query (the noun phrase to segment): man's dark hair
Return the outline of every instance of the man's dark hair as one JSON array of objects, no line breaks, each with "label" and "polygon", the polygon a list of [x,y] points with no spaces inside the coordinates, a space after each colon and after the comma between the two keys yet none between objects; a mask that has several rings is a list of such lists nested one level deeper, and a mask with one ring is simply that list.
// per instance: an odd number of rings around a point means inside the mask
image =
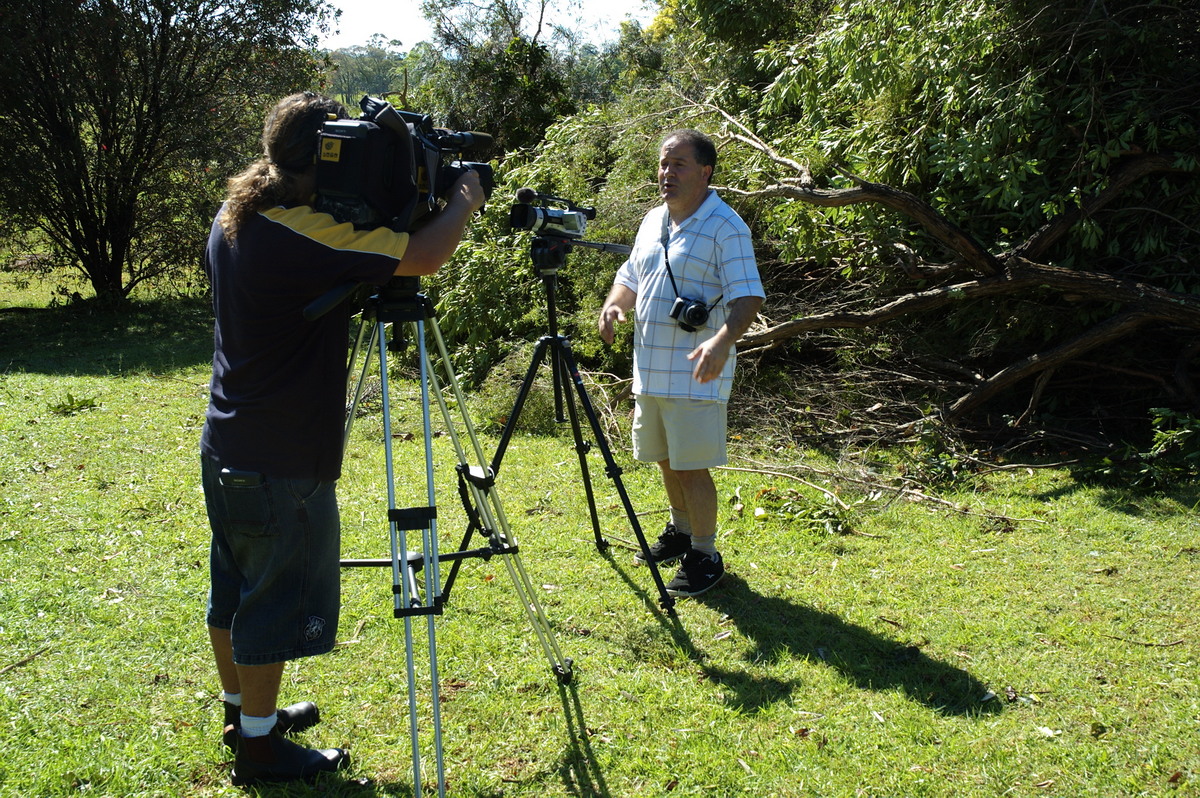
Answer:
[{"label": "man's dark hair", "polygon": [[277,205],[303,201],[300,195],[300,177],[316,163],[319,130],[330,115],[344,119],[349,115],[342,103],[310,91],[305,91],[283,98],[267,113],[262,136],[263,155],[241,173],[229,180],[226,207],[220,216],[220,224],[228,241],[234,241],[241,225],[255,213]]},{"label": "man's dark hair", "polygon": [[717,149],[712,139],[705,134],[695,129],[679,129],[671,132],[663,139],[662,147],[672,142],[681,142],[692,145],[698,164],[710,166],[715,171],[717,160]]}]

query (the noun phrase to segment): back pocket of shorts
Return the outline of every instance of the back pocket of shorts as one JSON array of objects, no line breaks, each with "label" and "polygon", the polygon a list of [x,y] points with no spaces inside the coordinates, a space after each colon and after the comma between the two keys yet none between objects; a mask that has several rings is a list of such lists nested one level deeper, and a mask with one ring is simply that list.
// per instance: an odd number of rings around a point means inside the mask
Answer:
[{"label": "back pocket of shorts", "polygon": [[261,537],[273,535],[276,529],[273,519],[273,507],[269,487],[265,483],[251,486],[223,486],[221,490],[224,503],[224,515],[223,520],[229,534],[251,537]]}]

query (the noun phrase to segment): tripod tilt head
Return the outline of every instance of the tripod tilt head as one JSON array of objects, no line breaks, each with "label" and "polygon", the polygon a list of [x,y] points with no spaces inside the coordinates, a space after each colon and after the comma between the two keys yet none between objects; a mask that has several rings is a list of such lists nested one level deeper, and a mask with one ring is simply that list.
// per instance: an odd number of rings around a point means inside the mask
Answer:
[{"label": "tripod tilt head", "polygon": [[367,301],[363,308],[363,318],[373,318],[381,323],[420,322],[435,316],[434,304],[420,291],[420,282],[418,277],[396,276],[379,288]]},{"label": "tripod tilt head", "polygon": [[543,278],[555,275],[559,269],[565,266],[567,256],[572,250],[572,240],[553,236],[535,236],[531,242],[530,247],[530,255],[536,273]]}]

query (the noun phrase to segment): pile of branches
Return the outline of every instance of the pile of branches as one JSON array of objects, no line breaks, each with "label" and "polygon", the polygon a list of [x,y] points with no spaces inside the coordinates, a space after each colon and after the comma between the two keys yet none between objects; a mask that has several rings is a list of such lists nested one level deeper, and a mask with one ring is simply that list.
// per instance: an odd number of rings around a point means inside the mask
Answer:
[{"label": "pile of branches", "polygon": [[[1077,207],[1061,213],[1013,247],[995,253],[928,202],[912,193],[844,173],[854,187],[834,189],[818,186],[807,165],[780,154],[728,114],[723,114],[734,130],[729,137],[766,155],[783,175],[769,185],[752,190],[729,188],[723,190],[747,197],[783,197],[826,208],[860,204],[879,205],[914,223],[945,249],[945,257],[934,263],[898,243],[891,263],[878,263],[921,288],[880,298],[877,291],[849,298],[843,284],[836,293],[813,286],[826,306],[819,312],[808,312],[794,298],[791,306],[773,294],[768,319],[748,332],[738,344],[740,354],[756,353],[763,365],[771,363],[771,351],[787,346],[791,354],[775,364],[791,363],[797,406],[807,394],[824,398],[792,416],[809,418],[820,434],[891,439],[911,433],[914,423],[934,421],[958,430],[990,427],[998,405],[1005,405],[1004,426],[1019,430],[1033,420],[1055,375],[1073,365],[1124,376],[1131,384],[1143,384],[1142,408],[1169,403],[1188,412],[1200,412],[1200,397],[1191,366],[1200,348],[1200,296],[1170,290],[1118,274],[1053,266],[1046,256],[1076,224],[1110,206],[1128,189],[1158,175],[1183,175],[1194,192],[1197,170],[1179,166],[1188,161],[1170,153],[1139,153],[1126,156],[1117,165],[1104,188]],[[844,343],[837,331],[872,330],[899,335],[910,325],[967,304],[1024,299],[1035,309],[1088,302],[1094,307],[1110,309],[1107,316],[1041,350],[1022,352],[1007,362],[982,368],[967,355],[945,359],[914,350],[884,366],[874,365],[849,373],[819,369],[822,358]],[[1170,368],[1112,361],[1113,347],[1163,333],[1172,350],[1155,354],[1169,358]],[[830,396],[845,395],[848,383],[866,404],[840,408],[827,404]],[[764,399],[759,409],[767,413],[779,407]],[[805,291],[809,310],[813,293]],[[817,355],[810,364],[804,353]]]}]

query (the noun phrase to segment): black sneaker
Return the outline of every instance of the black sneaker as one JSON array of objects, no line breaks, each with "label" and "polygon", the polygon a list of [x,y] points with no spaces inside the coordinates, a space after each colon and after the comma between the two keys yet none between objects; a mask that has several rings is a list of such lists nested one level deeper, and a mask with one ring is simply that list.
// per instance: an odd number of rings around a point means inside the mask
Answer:
[{"label": "black sneaker", "polygon": [[[300,732],[312,727],[320,722],[320,713],[317,705],[311,702],[301,702],[278,710],[276,728],[281,734],[286,735]],[[240,707],[223,701],[225,719],[223,737],[224,745],[231,750],[236,750],[237,739],[240,728]]]},{"label": "black sneaker", "polygon": [[342,749],[312,749],[297,744],[283,737],[276,728],[264,737],[244,738],[238,732],[236,753],[231,775],[234,786],[247,786],[267,782],[283,782],[299,780],[310,780],[322,773],[337,771],[348,767],[350,763],[350,754]]},{"label": "black sneaker", "polygon": [[676,574],[665,586],[667,594],[676,597],[692,597],[702,594],[717,584],[726,572],[720,553],[709,554],[702,552],[689,550],[684,556],[681,565]]},{"label": "black sneaker", "polygon": [[[677,561],[691,549],[691,537],[685,533],[680,532],[673,523],[668,523],[664,531],[658,538],[656,542],[649,546],[651,561],[658,565],[668,565]],[[647,565],[647,559],[643,550],[639,549],[634,556],[635,565]]]}]

